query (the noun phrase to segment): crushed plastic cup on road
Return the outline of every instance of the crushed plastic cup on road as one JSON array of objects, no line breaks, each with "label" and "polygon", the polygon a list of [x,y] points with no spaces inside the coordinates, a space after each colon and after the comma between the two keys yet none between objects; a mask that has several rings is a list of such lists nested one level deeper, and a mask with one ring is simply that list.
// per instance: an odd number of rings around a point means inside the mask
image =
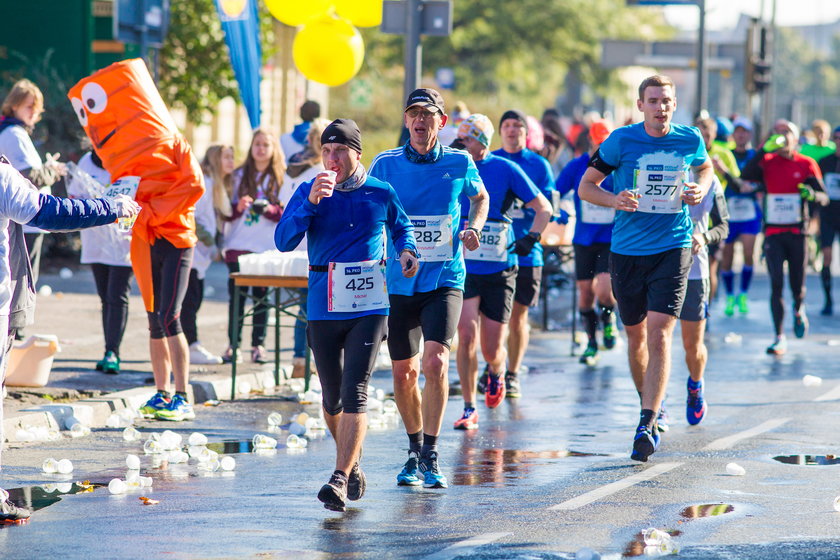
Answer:
[{"label": "crushed plastic cup on road", "polygon": [[202,462],[197,465],[197,470],[205,472],[214,472],[218,471],[221,467],[221,462],[217,459],[214,459]]},{"label": "crushed plastic cup on road", "polygon": [[187,463],[190,457],[187,453],[179,449],[175,450],[170,450],[167,454],[166,458],[168,462],[172,464],[176,464]]},{"label": "crushed plastic cup on road", "polygon": [[286,441],[286,445],[287,449],[306,449],[308,446],[308,442],[305,438],[299,437],[294,434],[290,434]]},{"label": "crushed plastic cup on road", "polygon": [[734,332],[728,332],[724,337],[724,342],[727,344],[741,344],[743,336]]},{"label": "crushed plastic cup on road", "polygon": [[269,436],[262,434],[256,434],[253,438],[252,442],[255,449],[272,449],[276,448],[277,444],[277,440]]},{"label": "crushed plastic cup on road", "polygon": [[236,464],[235,458],[231,456],[224,456],[220,462],[221,469],[224,471],[234,471]]},{"label": "crushed plastic cup on road", "polygon": [[840,512],[840,496],[838,496],[834,499],[833,506],[835,510],[836,511]]},{"label": "crushed plastic cup on road", "polygon": [[132,426],[127,426],[123,432],[123,439],[127,442],[131,442],[138,441],[142,436],[141,432]]},{"label": "crushed plastic cup on road", "polygon": [[163,452],[163,448],[160,442],[156,439],[150,438],[144,442],[144,453],[149,454],[159,454]]},{"label": "crushed plastic cup on road", "polygon": [[822,378],[817,376],[810,375],[806,375],[802,377],[802,382],[805,387],[816,387],[822,385]]},{"label": "crushed plastic cup on road", "polygon": [[643,529],[642,534],[645,545],[657,545],[663,542],[671,539],[670,535],[664,531],[653,527]]},{"label": "crushed plastic cup on road", "polygon": [[200,456],[208,451],[204,445],[191,445],[187,448],[187,452],[191,458],[199,458]]},{"label": "crushed plastic cup on road", "polygon": [[139,471],[127,471],[125,478],[125,483],[128,488],[141,488],[140,476]]},{"label": "crushed plastic cup on road", "polygon": [[119,428],[125,426],[124,421],[118,414],[112,413],[106,420],[105,424],[107,428]]},{"label": "crushed plastic cup on road", "polygon": [[90,434],[90,429],[86,426],[85,426],[80,422],[76,421],[70,425],[69,430],[71,437],[76,438],[85,436]]},{"label": "crushed plastic cup on road", "polygon": [[160,443],[163,449],[167,451],[172,450],[180,449],[181,444],[182,440],[182,436],[170,430],[165,430],[160,437]]},{"label": "crushed plastic cup on road", "polygon": [[121,479],[115,478],[109,482],[108,487],[110,494],[123,494],[127,491],[128,487],[125,481]]},{"label": "crushed plastic cup on road", "polygon": [[188,446],[203,446],[208,443],[208,439],[203,433],[193,432],[188,439]]},{"label": "crushed plastic cup on road", "polygon": [[725,468],[728,475],[733,476],[743,476],[747,473],[744,468],[736,463],[728,463]]},{"label": "crushed plastic cup on road", "polygon": [[267,421],[269,427],[278,427],[282,425],[282,415],[277,412],[273,412],[268,415]]},{"label": "crushed plastic cup on road", "polygon": [[149,488],[153,485],[153,481],[152,477],[147,477],[141,476],[139,477],[140,485],[143,488]]},{"label": "crushed plastic cup on road", "polygon": [[69,474],[73,472],[73,466],[72,462],[68,459],[62,459],[57,462],[57,469],[58,473],[63,474]]},{"label": "crushed plastic cup on road", "polygon": [[58,471],[58,461],[53,458],[48,458],[43,461],[42,467],[42,471],[47,474],[56,474]]},{"label": "crushed plastic cup on road", "polygon": [[126,465],[128,469],[133,470],[139,470],[141,465],[141,461],[139,457],[133,454],[126,455]]}]

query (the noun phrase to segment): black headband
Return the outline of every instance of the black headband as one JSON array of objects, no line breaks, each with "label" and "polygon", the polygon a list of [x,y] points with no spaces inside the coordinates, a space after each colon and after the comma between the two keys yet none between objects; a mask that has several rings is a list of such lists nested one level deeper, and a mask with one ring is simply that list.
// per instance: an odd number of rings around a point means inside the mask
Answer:
[{"label": "black headband", "polygon": [[321,144],[336,143],[345,145],[359,153],[362,153],[361,133],[355,121],[348,119],[336,119],[326,127],[321,136]]}]

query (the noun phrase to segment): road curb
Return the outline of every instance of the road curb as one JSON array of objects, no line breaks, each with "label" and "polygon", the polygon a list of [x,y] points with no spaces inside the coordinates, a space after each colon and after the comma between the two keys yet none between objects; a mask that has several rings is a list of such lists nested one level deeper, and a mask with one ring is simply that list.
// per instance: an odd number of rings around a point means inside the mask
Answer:
[{"label": "road curb", "polygon": [[[6,443],[19,443],[24,441],[17,438],[18,430],[32,428],[43,427],[49,430],[69,430],[68,420],[73,417],[90,428],[105,428],[108,417],[113,413],[126,408],[137,409],[145,403],[156,391],[154,385],[129,389],[64,404],[46,404],[23,409],[3,420],[3,429]],[[188,392],[192,393],[192,402],[198,404],[211,400],[230,400],[232,381],[231,374],[218,374],[208,377],[192,380]],[[275,388],[273,368],[259,371],[238,374],[236,382],[237,396],[244,397],[251,392]],[[282,366],[280,373],[280,386],[284,385],[291,374],[290,367]]]}]

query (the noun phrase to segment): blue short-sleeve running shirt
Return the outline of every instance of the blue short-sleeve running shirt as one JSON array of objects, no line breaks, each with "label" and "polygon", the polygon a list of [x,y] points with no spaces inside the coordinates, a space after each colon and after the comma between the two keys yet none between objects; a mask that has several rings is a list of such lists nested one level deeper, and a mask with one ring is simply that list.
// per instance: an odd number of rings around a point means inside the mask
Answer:
[{"label": "blue short-sleeve running shirt", "polygon": [[[688,180],[690,168],[704,163],[708,156],[699,130],[694,127],[672,124],[668,133],[662,137],[648,136],[643,122],[615,129],[599,148],[600,157],[607,164],[616,168],[613,174],[613,193],[640,188],[640,210],[633,212],[617,212],[613,232],[611,251],[625,255],[648,255],[660,253],[671,249],[691,246],[692,223],[686,205],[679,202],[683,182]],[[675,212],[662,200],[670,195],[676,198]]]},{"label": "blue short-sleeve running shirt", "polygon": [[[517,255],[506,248],[514,242],[510,214],[515,202],[526,204],[532,201],[540,194],[537,188],[519,166],[507,160],[488,153],[485,158],[475,163],[489,195],[489,208],[487,222],[482,233],[482,246],[475,252],[465,252],[466,271],[471,274],[491,274],[511,267],[517,264]],[[493,254],[492,246],[495,242],[505,248],[507,258],[503,261],[485,255]],[[461,198],[462,224],[466,217],[469,201],[463,194]],[[469,258],[474,255],[483,259]]]},{"label": "blue short-sleeve running shirt", "polygon": [[[519,165],[548,201],[552,202],[552,194],[555,190],[553,174],[549,163],[544,157],[528,149],[524,149],[516,153],[509,153],[502,149],[492,152],[492,154],[509,160]],[[526,208],[516,209],[512,215],[514,235],[517,239],[527,234],[532,226],[536,211]],[[518,265],[523,266],[543,266],[544,262],[542,246],[537,242],[528,257],[518,257]]]},{"label": "blue short-sleeve running shirt", "polygon": [[[573,244],[588,246],[597,243],[611,243],[612,231],[615,211],[610,208],[598,207],[580,199],[578,192],[579,183],[587,168],[590,160],[589,154],[585,153],[571,161],[564,167],[557,179],[556,188],[562,197],[573,190],[576,220]],[[601,186],[611,192],[613,187],[612,175],[608,175]]]},{"label": "blue short-sleeve running shirt", "polygon": [[[444,287],[451,287],[463,290],[466,271],[459,237],[461,209],[460,196],[474,197],[485,189],[475,165],[466,151],[443,147],[441,159],[433,163],[415,163],[406,158],[404,146],[380,153],[372,163],[368,174],[392,185],[415,228],[415,235],[420,256],[420,266],[417,274],[412,278],[403,277],[399,263],[394,252],[393,245],[389,243],[389,258],[387,268],[387,286],[390,294],[407,295],[432,291]],[[428,249],[430,243],[434,245],[434,250]]]}]

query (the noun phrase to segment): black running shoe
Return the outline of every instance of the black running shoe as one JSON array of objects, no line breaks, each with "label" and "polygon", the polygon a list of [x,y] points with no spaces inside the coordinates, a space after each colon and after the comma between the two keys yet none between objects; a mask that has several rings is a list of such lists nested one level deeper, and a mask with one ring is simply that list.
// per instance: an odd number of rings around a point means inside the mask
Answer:
[{"label": "black running shoe", "polygon": [[521,390],[520,381],[517,375],[513,372],[507,371],[505,375],[506,397],[509,398],[519,398],[521,395]]},{"label": "black running shoe", "polygon": [[323,503],[325,508],[334,511],[342,512],[346,511],[345,502],[347,498],[347,486],[342,478],[334,473],[327,484],[323,485],[318,494],[318,499]]},{"label": "black running shoe", "polygon": [[360,500],[364,495],[366,488],[366,477],[360,466],[358,460],[354,465],[348,477],[347,490],[347,498],[352,501]]}]

